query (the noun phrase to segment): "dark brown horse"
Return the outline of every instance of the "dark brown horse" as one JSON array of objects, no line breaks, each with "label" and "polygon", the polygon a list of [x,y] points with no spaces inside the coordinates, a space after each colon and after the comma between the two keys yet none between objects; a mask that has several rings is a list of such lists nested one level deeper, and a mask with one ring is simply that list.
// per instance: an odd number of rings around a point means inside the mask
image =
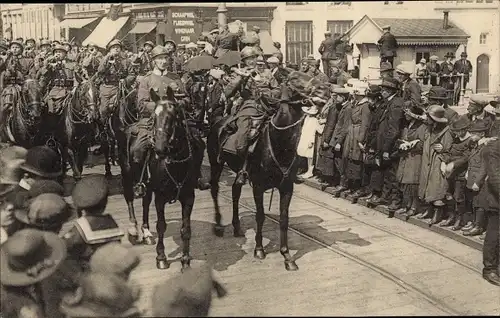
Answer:
[{"label": "dark brown horse", "polygon": [[[301,107],[306,103],[306,99],[298,93],[283,86],[281,101],[277,112],[264,127],[255,144],[255,149],[248,162],[249,179],[252,185],[254,199],[256,206],[256,221],[257,225],[256,238],[256,246],[254,252],[254,258],[264,259],[266,255],[262,241],[262,230],[265,217],[264,206],[264,192],[269,189],[278,188],[280,195],[280,250],[285,260],[285,269],[297,271],[298,267],[289,252],[288,241],[289,208],[293,193],[295,179],[298,171],[299,163],[297,156],[297,149],[304,117]],[[223,119],[212,127],[207,142],[207,146],[211,169],[211,193],[215,208],[215,220],[214,231],[217,236],[223,236],[223,229],[218,198],[219,187],[218,183],[225,163],[235,172],[241,168],[243,163],[240,157],[226,153],[219,154],[220,144],[220,138],[219,131],[225,120]],[[242,186],[234,183],[232,187],[233,214],[232,221],[235,236],[243,236],[239,218],[239,202]]]},{"label": "dark brown horse", "polygon": [[73,94],[68,95],[68,99],[65,104],[59,124],[54,128],[56,129],[55,136],[62,149],[61,150],[64,159],[69,159],[73,172],[73,178],[77,180],[81,179],[83,169],[83,165],[87,157],[89,147],[91,143],[96,130],[97,120],[97,91],[93,81],[86,80],[79,84]]},{"label": "dark brown horse", "polygon": [[39,138],[39,133],[43,125],[42,118],[47,108],[46,104],[42,102],[43,97],[41,88],[38,82],[34,80],[26,80],[24,84],[20,89],[16,86],[3,89],[12,89],[13,95],[13,103],[11,111],[9,112],[1,125],[2,128],[0,132],[1,142],[14,144],[27,148],[35,147],[40,142]]},{"label": "dark brown horse", "polygon": [[[148,221],[149,207],[154,193],[155,205],[158,219],[156,227],[158,235],[157,249],[157,269],[163,269],[170,268],[165,254],[164,237],[167,226],[164,213],[165,205],[180,201],[182,208],[182,217],[181,238],[183,242],[181,262],[183,269],[189,268],[190,264],[191,215],[195,198],[195,190],[198,176],[196,167],[199,160],[196,156],[198,152],[189,131],[184,110],[176,103],[173,90],[169,87],[166,96],[159,97],[154,90],[150,90],[151,100],[156,103],[153,128],[153,135],[154,153],[149,149],[150,153],[145,156],[148,164],[150,177],[146,184],[146,190],[143,199],[143,228],[144,232],[149,228]],[[127,174],[127,178],[134,177],[137,181],[137,176],[142,173],[141,165],[133,165],[129,161],[131,168]],[[132,192],[132,184],[128,182],[126,191]],[[147,238],[146,233],[141,233]]]}]

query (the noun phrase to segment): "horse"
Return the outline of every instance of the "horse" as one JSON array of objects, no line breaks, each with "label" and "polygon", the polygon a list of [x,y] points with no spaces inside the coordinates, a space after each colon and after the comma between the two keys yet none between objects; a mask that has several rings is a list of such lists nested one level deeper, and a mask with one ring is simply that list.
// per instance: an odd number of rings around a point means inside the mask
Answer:
[{"label": "horse", "polygon": [[[262,241],[262,232],[265,216],[263,199],[266,190],[277,188],[280,195],[280,251],[283,257],[286,270],[291,271],[298,270],[298,266],[290,254],[288,246],[288,234],[289,208],[293,193],[294,184],[299,168],[299,162],[297,154],[297,148],[305,115],[301,107],[307,104],[308,99],[283,85],[282,90],[282,95],[277,111],[264,126],[254,145],[255,150],[248,160],[248,166],[249,180],[252,186],[254,199],[256,206],[256,217],[257,229],[255,238],[256,242],[254,257],[263,260],[266,256]],[[211,128],[207,141],[208,154],[211,168],[211,194],[215,209],[215,224],[213,230],[216,236],[222,237],[224,229],[221,223],[221,215],[218,199],[219,181],[225,162],[233,172],[238,172],[244,161],[238,156],[224,152],[220,152],[223,135],[219,132],[227,119],[222,119]],[[233,182],[232,189],[233,212],[232,223],[235,237],[244,236],[239,219],[239,202],[242,186]]]},{"label": "horse", "polygon": [[28,149],[39,144],[38,133],[41,129],[43,125],[42,120],[43,115],[46,111],[47,106],[43,101],[42,90],[40,84],[35,80],[29,79],[24,82],[20,90],[17,86],[12,87],[13,95],[13,105],[11,110],[2,126],[0,133],[1,142],[18,145]]},{"label": "horse", "polygon": [[[60,145],[63,158],[69,158],[73,172],[73,177],[76,181],[81,179],[83,169],[83,165],[87,157],[89,147],[92,141],[94,133],[96,129],[97,113],[97,90],[94,84],[91,80],[83,80],[77,87],[73,94],[68,95],[61,117],[62,123],[56,126],[56,138]],[[63,164],[65,171],[67,165]],[[67,161],[63,160],[64,164]]]},{"label": "horse", "polygon": [[[143,198],[143,230],[148,228],[148,221],[149,207],[154,193],[157,216],[157,223],[156,228],[158,235],[156,264],[158,269],[166,269],[170,266],[165,254],[164,237],[167,225],[165,219],[164,209],[167,203],[171,204],[180,201],[182,208],[182,217],[181,238],[183,242],[181,262],[183,271],[190,267],[190,261],[191,215],[194,203],[198,175],[196,169],[199,158],[196,158],[198,152],[187,125],[186,115],[182,107],[176,103],[173,89],[168,86],[166,96],[159,97],[154,90],[150,90],[151,100],[156,103],[153,127],[154,156],[149,152],[146,156],[145,164],[149,167],[150,175]],[[125,191],[131,192],[131,176],[141,170],[133,168],[123,177],[128,179],[128,184],[124,186]],[[134,219],[133,210],[130,203],[129,208]]]},{"label": "horse", "polygon": [[134,113],[135,109],[132,104],[136,102],[136,89],[128,90],[124,84],[120,82],[117,96],[116,97],[116,106],[112,110],[109,117],[106,121],[106,126],[101,128],[101,146],[105,161],[105,173],[106,177],[110,178],[112,177],[111,168],[111,163],[115,164],[117,160],[115,156],[115,145],[117,145],[117,134],[120,134],[120,131],[124,129],[126,124],[121,122],[120,117],[120,112],[122,112],[122,118],[127,117],[128,120],[136,121],[138,116]]}]

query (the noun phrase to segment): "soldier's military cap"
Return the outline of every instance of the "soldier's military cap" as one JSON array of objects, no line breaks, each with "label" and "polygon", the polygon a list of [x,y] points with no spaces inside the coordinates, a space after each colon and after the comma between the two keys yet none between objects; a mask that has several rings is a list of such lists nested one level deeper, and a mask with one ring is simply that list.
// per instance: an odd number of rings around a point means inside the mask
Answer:
[{"label": "soldier's military cap", "polygon": [[155,47],[154,47],[152,51],[151,52],[151,58],[153,59],[159,56],[163,55],[167,55],[169,53],[167,49],[164,47],[159,45]]},{"label": "soldier's military cap", "polygon": [[178,44],[177,48],[180,49],[185,49],[186,47],[186,45],[184,44]]},{"label": "soldier's military cap", "polygon": [[54,47],[52,51],[55,53],[57,51],[63,51],[67,53],[68,52],[65,46],[64,46],[60,44],[59,44],[55,46]]},{"label": "soldier's military cap", "polygon": [[273,56],[271,56],[271,57],[267,59],[267,63],[272,63],[279,64],[279,59],[277,57]]},{"label": "soldier's military cap", "polygon": [[186,45],[186,49],[193,49],[197,48],[196,44],[192,42],[191,42]]},{"label": "soldier's military cap", "polygon": [[264,58],[260,55],[257,57],[256,63],[259,64],[265,64]]},{"label": "soldier's military cap", "polygon": [[51,44],[50,40],[46,39],[42,39],[40,45],[40,47],[47,46],[51,46]]},{"label": "soldier's military cap", "polygon": [[107,46],[108,51],[111,47],[115,46],[119,46],[121,48],[123,47],[122,42],[120,40],[116,39],[114,40],[112,40]]},{"label": "soldier's military cap", "polygon": [[197,47],[205,47],[206,46],[206,42],[204,41],[197,41]]},{"label": "soldier's military cap", "polygon": [[168,40],[165,40],[165,44],[169,43],[173,44],[174,48],[177,48],[177,44],[175,43],[176,42],[170,39],[166,39]]},{"label": "soldier's military cap", "polygon": [[69,41],[65,41],[61,44],[63,45],[67,45],[71,47],[72,47],[72,45]]},{"label": "soldier's military cap", "polygon": [[253,47],[247,46],[242,49],[240,53],[241,57],[241,59],[245,59],[245,58],[257,56],[257,52],[256,51]]},{"label": "soldier's military cap", "polygon": [[28,39],[24,42],[27,43],[31,41],[32,42],[36,44],[36,43],[35,39],[31,38]]},{"label": "soldier's military cap", "polygon": [[155,47],[154,43],[151,41],[147,41],[143,44],[143,48],[144,47],[147,45],[151,46],[153,49]]},{"label": "soldier's military cap", "polygon": [[52,46],[53,45],[61,44],[62,43],[58,40],[53,40],[52,42]]},{"label": "soldier's military cap", "polygon": [[78,181],[73,190],[72,195],[73,202],[76,208],[81,209],[91,208],[103,203],[107,199],[108,195],[108,186],[106,178],[102,175],[89,175]]},{"label": "soldier's military cap", "polygon": [[219,33],[219,29],[217,28],[216,28],[212,30],[208,33],[210,34]]},{"label": "soldier's military cap", "polygon": [[24,45],[22,41],[16,40],[14,40],[10,42],[9,47],[10,47],[15,44],[21,46],[19,47],[24,48]]}]

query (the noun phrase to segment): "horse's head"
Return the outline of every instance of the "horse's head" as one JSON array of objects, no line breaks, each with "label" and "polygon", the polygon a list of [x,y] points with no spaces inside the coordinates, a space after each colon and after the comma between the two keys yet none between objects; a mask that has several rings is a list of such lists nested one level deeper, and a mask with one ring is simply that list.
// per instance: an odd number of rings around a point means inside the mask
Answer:
[{"label": "horse's head", "polygon": [[161,158],[165,158],[177,144],[175,144],[177,137],[176,131],[184,127],[177,127],[183,124],[184,117],[183,112],[175,100],[174,91],[170,86],[167,89],[166,95],[160,97],[155,90],[151,89],[150,92],[151,100],[155,102],[154,121],[154,148],[157,155]]},{"label": "horse's head", "polygon": [[30,120],[37,122],[40,121],[46,110],[47,106],[46,104],[42,102],[42,97],[41,88],[38,82],[31,79],[27,79],[24,84],[21,91],[22,100],[24,104],[26,113]]},{"label": "horse's head", "polygon": [[93,121],[97,118],[98,111],[97,110],[98,97],[96,88],[94,84],[91,80],[84,80],[78,87],[76,93],[76,98],[78,106],[78,111],[85,117],[84,120],[89,123]]}]

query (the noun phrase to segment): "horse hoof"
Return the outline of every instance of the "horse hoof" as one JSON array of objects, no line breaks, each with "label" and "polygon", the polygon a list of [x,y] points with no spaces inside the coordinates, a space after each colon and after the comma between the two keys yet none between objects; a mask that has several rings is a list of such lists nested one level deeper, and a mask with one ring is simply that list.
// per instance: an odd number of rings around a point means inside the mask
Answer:
[{"label": "horse hoof", "polygon": [[287,261],[283,262],[285,263],[285,269],[288,271],[297,271],[299,268],[295,261],[291,260],[293,261]]},{"label": "horse hoof", "polygon": [[145,237],[143,243],[145,245],[155,245],[156,243],[154,238],[152,237]]},{"label": "horse hoof", "polygon": [[223,237],[224,235],[224,227],[220,225],[214,225],[213,230],[214,234],[218,237]]},{"label": "horse hoof", "polygon": [[157,269],[164,270],[169,268],[170,266],[169,262],[165,259],[158,260],[158,258],[156,262]]},{"label": "horse hoof", "polygon": [[234,238],[235,237],[245,237],[245,233],[243,231],[240,227],[235,227],[233,231]]},{"label": "horse hoof", "polygon": [[138,236],[136,235],[130,235],[129,233],[128,238],[129,242],[133,245],[138,245],[142,244],[142,241],[139,241]]},{"label": "horse hoof", "polygon": [[266,254],[264,250],[262,249],[255,249],[254,252],[254,258],[256,258],[262,260],[266,258]]}]

